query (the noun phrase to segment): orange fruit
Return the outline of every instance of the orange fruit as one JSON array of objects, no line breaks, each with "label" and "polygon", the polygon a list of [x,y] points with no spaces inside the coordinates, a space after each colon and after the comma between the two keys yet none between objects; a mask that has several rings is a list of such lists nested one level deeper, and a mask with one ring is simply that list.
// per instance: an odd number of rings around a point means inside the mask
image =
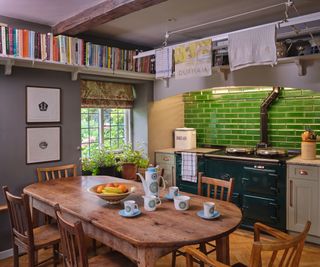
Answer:
[{"label": "orange fruit", "polygon": [[105,186],[108,187],[116,187],[115,184],[111,183],[109,183]]},{"label": "orange fruit", "polygon": [[125,193],[129,190],[128,189],[126,185],[122,184],[121,184],[118,186],[119,190],[120,188],[122,192]]},{"label": "orange fruit", "polygon": [[103,188],[104,190],[104,185],[101,185],[97,187],[96,192],[98,193],[102,193]]},{"label": "orange fruit", "polygon": [[120,185],[117,183],[113,183],[114,188],[115,187],[118,187]]}]

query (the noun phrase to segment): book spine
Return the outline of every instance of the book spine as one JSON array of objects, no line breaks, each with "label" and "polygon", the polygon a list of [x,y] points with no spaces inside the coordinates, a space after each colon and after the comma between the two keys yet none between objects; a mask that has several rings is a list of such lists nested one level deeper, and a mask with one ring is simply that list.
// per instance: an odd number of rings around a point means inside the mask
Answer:
[{"label": "book spine", "polygon": [[10,47],[9,34],[10,36],[9,31],[9,27],[6,27],[6,38],[5,36],[6,40],[6,55],[10,55]]},{"label": "book spine", "polygon": [[9,27],[9,55],[13,55],[14,54],[13,49],[13,28],[11,27]]},{"label": "book spine", "polygon": [[28,36],[29,38],[28,33],[28,31],[27,30],[23,30],[22,32],[23,40],[21,40],[21,43],[23,47],[21,48],[23,49],[22,54],[23,57],[28,57],[28,47],[29,43]]},{"label": "book spine", "polygon": [[2,26],[1,25],[2,36],[1,34],[2,42],[2,54],[5,55],[7,54],[6,43],[6,28],[8,27]]},{"label": "book spine", "polygon": [[4,26],[0,26],[0,54],[3,54],[3,50],[2,39],[2,27]]}]

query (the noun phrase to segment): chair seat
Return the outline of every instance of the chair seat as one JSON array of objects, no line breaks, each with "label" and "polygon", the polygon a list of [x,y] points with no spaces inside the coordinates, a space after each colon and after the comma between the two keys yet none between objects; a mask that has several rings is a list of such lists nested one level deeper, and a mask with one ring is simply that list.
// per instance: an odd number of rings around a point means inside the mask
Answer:
[{"label": "chair seat", "polygon": [[89,266],[92,267],[99,267],[103,266],[114,267],[136,267],[136,264],[135,264],[127,258],[121,254],[117,252],[111,252],[106,254],[105,254],[94,257],[89,259]]},{"label": "chair seat", "polygon": [[53,225],[49,224],[48,225],[44,225],[33,229],[34,237],[34,242],[36,249],[42,248],[48,246],[58,243],[60,240],[60,234],[57,225]]}]

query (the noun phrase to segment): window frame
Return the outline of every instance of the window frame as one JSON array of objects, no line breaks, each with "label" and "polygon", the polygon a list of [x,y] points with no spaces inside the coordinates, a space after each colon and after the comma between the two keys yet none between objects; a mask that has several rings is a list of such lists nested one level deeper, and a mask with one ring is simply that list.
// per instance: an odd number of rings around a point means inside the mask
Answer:
[{"label": "window frame", "polygon": [[[81,147],[82,149],[83,144],[87,144],[89,146],[89,150],[88,155],[85,156],[91,158],[93,151],[91,151],[91,144],[98,144],[98,148],[103,148],[106,141],[108,140],[112,141],[112,138],[108,139],[104,139],[105,127],[104,123],[105,119],[104,117],[106,109],[107,110],[115,110],[117,109],[124,110],[124,120],[123,124],[124,134],[124,140],[125,144],[132,144],[132,116],[133,114],[132,109],[126,108],[101,108],[97,107],[98,111],[98,127],[90,127],[90,114],[96,114],[94,113],[89,111],[90,109],[91,108],[87,108],[83,107],[85,108],[81,108],[81,120],[82,122],[82,115],[85,114],[88,116],[86,126],[84,129],[81,122]],[[98,142],[90,142],[90,131],[91,129],[95,129],[97,128],[98,130]],[[89,139],[87,143],[83,143],[82,136],[82,130],[85,130],[83,129],[88,130],[88,139]],[[84,113],[83,114],[82,109],[88,109],[88,113]],[[121,151],[121,150],[120,146],[118,149],[110,150],[113,151]],[[112,122],[110,123],[111,127],[112,127]],[[116,138],[120,141],[122,139]],[[81,151],[81,156],[83,156],[82,153]],[[115,125],[119,125],[118,123]]]}]

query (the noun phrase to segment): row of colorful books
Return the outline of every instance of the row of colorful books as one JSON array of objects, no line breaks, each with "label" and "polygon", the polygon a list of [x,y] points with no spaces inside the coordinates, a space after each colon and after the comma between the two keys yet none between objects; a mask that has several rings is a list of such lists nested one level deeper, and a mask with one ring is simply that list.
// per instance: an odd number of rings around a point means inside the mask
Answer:
[{"label": "row of colorful books", "polygon": [[136,50],[127,50],[108,46],[93,44],[78,38],[65,36],[64,35],[54,36],[50,33],[41,33],[24,29],[17,29],[6,25],[0,24],[0,55],[7,56],[12,56],[22,58],[37,59],[58,62],[66,64],[113,69],[114,70],[122,70],[149,73],[154,73],[154,58],[150,57],[136,59],[132,58],[139,52]]}]

